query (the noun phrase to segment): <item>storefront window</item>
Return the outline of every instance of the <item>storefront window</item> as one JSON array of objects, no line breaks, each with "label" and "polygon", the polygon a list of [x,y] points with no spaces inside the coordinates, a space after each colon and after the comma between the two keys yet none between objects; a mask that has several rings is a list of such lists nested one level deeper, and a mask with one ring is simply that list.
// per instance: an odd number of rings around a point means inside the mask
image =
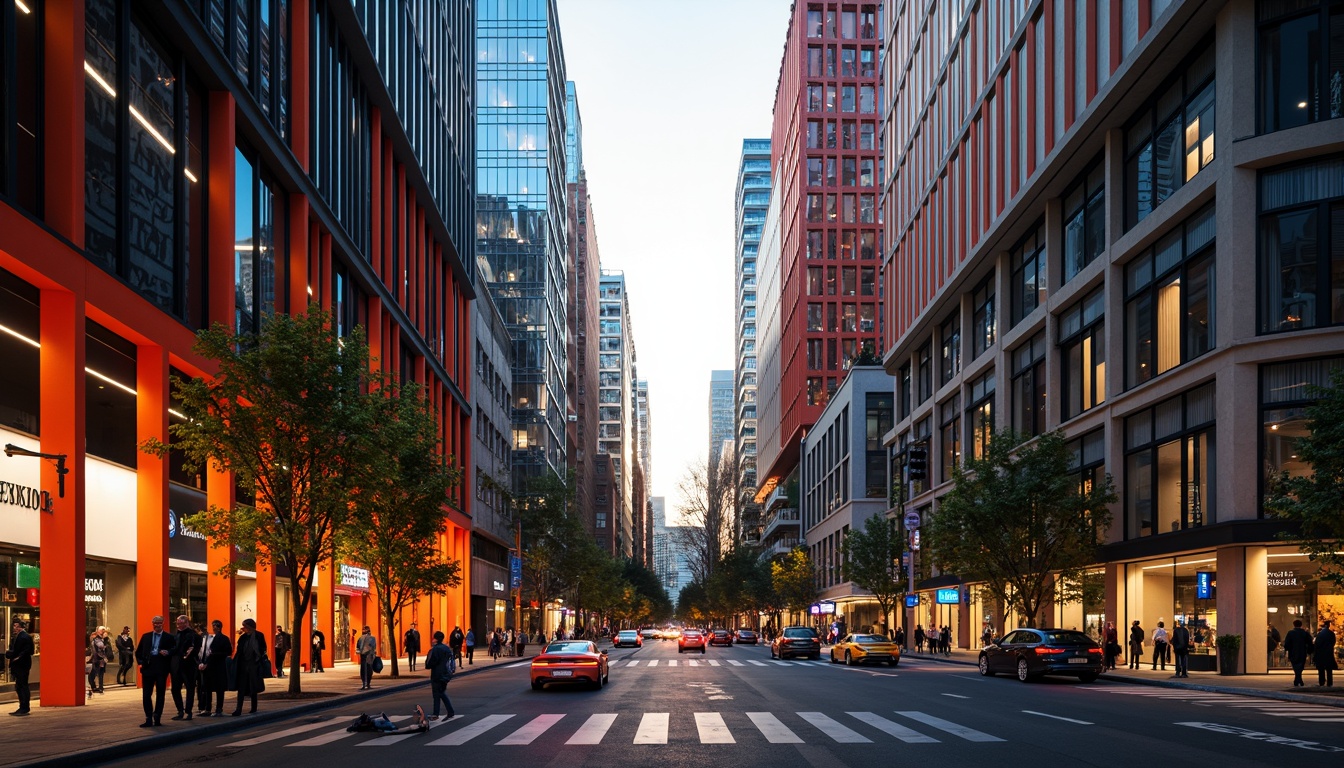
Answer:
[{"label": "storefront window", "polygon": [[1212,552],[1200,552],[1181,556],[1126,564],[1126,603],[1123,624],[1116,624],[1123,645],[1133,621],[1138,620],[1145,634],[1145,650],[1151,654],[1151,636],[1160,621],[1169,633],[1182,620],[1190,630],[1192,639],[1190,668],[1195,671],[1216,669],[1214,645],[1217,629],[1216,578],[1216,555]]},{"label": "storefront window", "polygon": [[1299,458],[1300,442],[1310,435],[1306,409],[1313,401],[1310,391],[1311,386],[1328,387],[1332,371],[1344,364],[1344,357],[1331,359],[1303,360],[1268,365],[1261,367],[1261,384],[1262,428],[1261,443],[1264,477],[1265,482],[1285,474],[1291,477],[1305,477],[1312,473],[1311,465]]},{"label": "storefront window", "polygon": [[[1319,576],[1319,563],[1312,562],[1307,555],[1289,547],[1270,548],[1267,557],[1267,601],[1268,667],[1273,668],[1290,668],[1281,640],[1293,626],[1293,620],[1301,620],[1304,627],[1314,634],[1322,621],[1331,621],[1334,628],[1344,619],[1344,591]],[[1337,660],[1344,661],[1344,648],[1336,646]]]},{"label": "storefront window", "polygon": [[[41,657],[41,627],[38,591],[38,559],[36,551],[0,551],[0,640],[7,648],[13,622],[18,619],[27,622],[27,631],[32,635],[35,646],[35,657]],[[0,670],[0,691],[13,692],[12,681],[6,664]],[[38,683],[40,679],[40,659],[35,659],[29,683]]]}]

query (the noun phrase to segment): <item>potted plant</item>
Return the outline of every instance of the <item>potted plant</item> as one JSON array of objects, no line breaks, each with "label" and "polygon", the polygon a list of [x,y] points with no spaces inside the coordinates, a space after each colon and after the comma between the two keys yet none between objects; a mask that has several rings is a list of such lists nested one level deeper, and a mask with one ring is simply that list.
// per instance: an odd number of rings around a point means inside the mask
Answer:
[{"label": "potted plant", "polygon": [[1239,653],[1242,637],[1237,634],[1223,634],[1216,637],[1216,644],[1218,649],[1219,671],[1220,675],[1233,675],[1238,673]]}]

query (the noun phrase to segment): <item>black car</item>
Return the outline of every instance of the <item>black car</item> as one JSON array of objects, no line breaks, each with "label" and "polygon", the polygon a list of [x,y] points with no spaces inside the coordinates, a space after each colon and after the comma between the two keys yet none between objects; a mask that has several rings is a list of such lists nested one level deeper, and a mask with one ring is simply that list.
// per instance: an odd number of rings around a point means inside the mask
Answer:
[{"label": "black car", "polygon": [[979,653],[979,670],[983,676],[992,676],[997,673],[1015,674],[1020,681],[1028,682],[1047,674],[1076,676],[1085,684],[1096,680],[1103,670],[1103,652],[1101,646],[1089,636],[1077,630],[1022,628],[1008,633],[1005,637],[996,639]]},{"label": "black car", "polygon": [[820,641],[816,631],[808,627],[797,626],[784,628],[770,645],[771,658],[786,659],[793,656],[805,656],[813,660],[820,660]]},{"label": "black car", "polygon": [[713,630],[709,638],[709,645],[717,645],[730,646],[734,643],[732,635],[729,631],[720,629],[721,630]]},{"label": "black car", "polygon": [[756,645],[758,641],[758,636],[754,631],[742,629],[737,631],[734,643],[739,644],[745,644]]}]

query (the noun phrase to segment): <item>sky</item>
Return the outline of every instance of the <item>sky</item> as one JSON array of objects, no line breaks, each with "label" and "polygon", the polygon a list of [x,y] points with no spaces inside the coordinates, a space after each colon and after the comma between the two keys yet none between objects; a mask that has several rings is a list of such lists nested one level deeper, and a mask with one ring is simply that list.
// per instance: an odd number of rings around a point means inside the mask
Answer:
[{"label": "sky", "polygon": [[629,293],[639,378],[649,381],[653,462],[651,496],[666,496],[670,523],[681,501],[675,489],[690,467],[708,455],[710,370],[734,368],[735,187],[743,138],[768,138],[791,0],[557,0],[568,79],[574,81],[583,125],[584,158],[603,269],[624,270]]}]

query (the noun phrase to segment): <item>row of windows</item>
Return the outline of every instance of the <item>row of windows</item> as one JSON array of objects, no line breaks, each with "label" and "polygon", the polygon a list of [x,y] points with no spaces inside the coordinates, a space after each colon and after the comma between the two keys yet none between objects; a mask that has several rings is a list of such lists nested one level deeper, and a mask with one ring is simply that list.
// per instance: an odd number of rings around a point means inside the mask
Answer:
[{"label": "row of windows", "polygon": [[807,47],[806,76],[810,78],[834,77],[875,79],[877,75],[876,49],[872,47],[843,46],[838,48],[834,45],[824,46],[815,45]]},{"label": "row of windows", "polygon": [[840,267],[838,271],[839,279],[837,283],[837,267],[808,266],[807,272],[806,296],[836,295],[843,296],[875,296],[877,291],[876,267]]},{"label": "row of windows", "polygon": [[880,251],[881,231],[876,228],[866,230],[809,228],[805,234],[804,255],[808,260],[871,260],[877,258]]},{"label": "row of windows", "polygon": [[805,31],[808,38],[875,39],[880,32],[878,25],[878,4],[865,4],[854,10],[840,10],[841,6],[837,3],[827,4],[813,3],[808,6]]},{"label": "row of windows", "polygon": [[230,64],[260,107],[264,117],[272,123],[282,138],[289,137],[290,63],[289,59],[290,35],[290,5],[288,0],[195,0],[191,8],[201,19],[208,35]]},{"label": "row of windows", "polygon": [[848,371],[863,349],[873,349],[872,339],[856,338],[828,338],[824,339],[810,338],[805,340],[807,367],[809,371]]},{"label": "row of windows", "polygon": [[[867,157],[862,158],[850,157],[837,158],[833,157],[810,157],[806,159],[807,183],[808,187],[875,187],[880,170],[880,162],[877,158]],[[755,234],[759,238],[759,229]]]},{"label": "row of windows", "polygon": [[857,332],[870,333],[876,330],[877,305],[870,303],[841,303],[808,303],[805,330],[809,332]]},{"label": "row of windows", "polygon": [[810,83],[805,88],[805,102],[806,111],[812,113],[850,113],[873,114],[877,113],[876,100],[879,91],[876,85],[863,85],[859,86]]},{"label": "row of windows", "polygon": [[851,224],[855,223],[870,224],[877,223],[876,198],[874,194],[840,194],[807,194],[805,211],[806,221],[813,223],[829,222]]}]

